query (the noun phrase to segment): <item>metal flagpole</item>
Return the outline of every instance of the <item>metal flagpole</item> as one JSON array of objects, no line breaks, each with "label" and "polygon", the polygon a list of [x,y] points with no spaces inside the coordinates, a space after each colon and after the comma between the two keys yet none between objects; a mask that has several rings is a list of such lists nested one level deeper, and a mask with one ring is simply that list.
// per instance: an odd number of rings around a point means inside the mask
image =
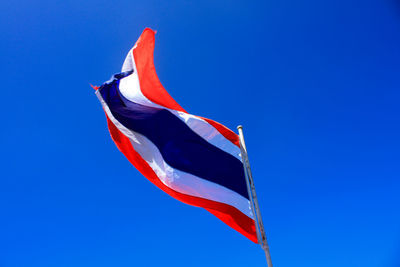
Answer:
[{"label": "metal flagpole", "polygon": [[271,257],[267,240],[263,224],[258,202],[255,189],[254,182],[252,176],[247,151],[245,144],[243,133],[243,128],[240,124],[237,128],[239,133],[240,146],[243,162],[244,170],[246,181],[248,191],[252,210],[257,222],[256,227],[259,244],[260,244],[265,253],[268,267],[273,267]]}]

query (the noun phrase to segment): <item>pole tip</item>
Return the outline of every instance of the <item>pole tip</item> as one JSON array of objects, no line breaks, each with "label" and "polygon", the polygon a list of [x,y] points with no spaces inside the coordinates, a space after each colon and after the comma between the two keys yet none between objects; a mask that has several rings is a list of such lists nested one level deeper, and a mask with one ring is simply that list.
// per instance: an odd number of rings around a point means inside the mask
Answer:
[{"label": "pole tip", "polygon": [[238,125],[237,128],[239,130],[243,128],[243,126],[242,125]]}]

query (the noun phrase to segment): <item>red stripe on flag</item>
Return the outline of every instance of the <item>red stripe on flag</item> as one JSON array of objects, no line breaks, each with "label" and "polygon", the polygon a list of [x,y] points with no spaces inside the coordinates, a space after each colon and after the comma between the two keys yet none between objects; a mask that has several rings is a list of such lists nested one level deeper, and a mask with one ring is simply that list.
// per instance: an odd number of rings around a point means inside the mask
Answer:
[{"label": "red stripe on flag", "polygon": [[186,112],[169,94],[164,88],[159,80],[155,69],[153,55],[155,43],[155,32],[149,28],[146,28],[143,32],[138,40],[135,45],[135,47],[133,50],[133,54],[137,70],[140,84],[140,88],[144,96],[150,100],[155,103],[163,106],[167,108],[172,109],[179,111]]},{"label": "red stripe on flag", "polygon": [[239,137],[238,135],[225,126],[217,122],[210,119],[205,118],[201,117],[203,119],[211,125],[220,133],[227,139],[240,148]]},{"label": "red stripe on flag", "polygon": [[245,236],[253,242],[258,243],[256,234],[255,221],[244,214],[234,207],[226,204],[210,200],[192,196],[180,193],[168,187],[160,181],[156,174],[148,164],[134,149],[128,138],[122,133],[117,128],[106,115],[109,130],[112,138],[118,148],[139,171],[143,175],[160,189],[176,199],[190,205],[204,208],[228,225]]}]

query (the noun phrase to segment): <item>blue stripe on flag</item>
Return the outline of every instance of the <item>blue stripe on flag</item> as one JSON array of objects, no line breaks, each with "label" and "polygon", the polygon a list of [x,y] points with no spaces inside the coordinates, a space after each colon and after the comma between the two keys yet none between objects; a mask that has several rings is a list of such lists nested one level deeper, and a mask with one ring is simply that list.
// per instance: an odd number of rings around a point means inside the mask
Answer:
[{"label": "blue stripe on flag", "polygon": [[249,200],[242,164],[238,159],[209,143],[190,129],[187,125],[168,110],[164,109],[145,106],[130,102],[128,107],[122,99],[118,89],[119,83],[119,77],[102,86],[99,90],[104,100],[109,107],[114,117],[127,128],[132,130],[145,136],[158,148],[165,161],[172,167],[199,177],[223,186],[236,192]]}]

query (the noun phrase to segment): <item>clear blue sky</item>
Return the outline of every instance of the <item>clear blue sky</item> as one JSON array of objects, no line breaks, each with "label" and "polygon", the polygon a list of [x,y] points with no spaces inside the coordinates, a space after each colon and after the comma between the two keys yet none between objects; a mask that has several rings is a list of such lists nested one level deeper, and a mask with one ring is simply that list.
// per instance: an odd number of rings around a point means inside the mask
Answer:
[{"label": "clear blue sky", "polygon": [[214,1],[27,1],[0,2],[1,113],[0,244],[0,267],[162,266],[267,266],[261,249],[202,209],[187,206],[164,194],[138,173],[117,149],[109,136],[103,111],[89,84],[100,85],[120,69],[126,54],[146,26],[157,30],[155,60],[158,75],[168,91],[189,112],[214,119],[233,129],[239,124],[243,124],[255,181],[274,262],[276,267],[309,266],[400,266],[400,10],[398,0]]}]

